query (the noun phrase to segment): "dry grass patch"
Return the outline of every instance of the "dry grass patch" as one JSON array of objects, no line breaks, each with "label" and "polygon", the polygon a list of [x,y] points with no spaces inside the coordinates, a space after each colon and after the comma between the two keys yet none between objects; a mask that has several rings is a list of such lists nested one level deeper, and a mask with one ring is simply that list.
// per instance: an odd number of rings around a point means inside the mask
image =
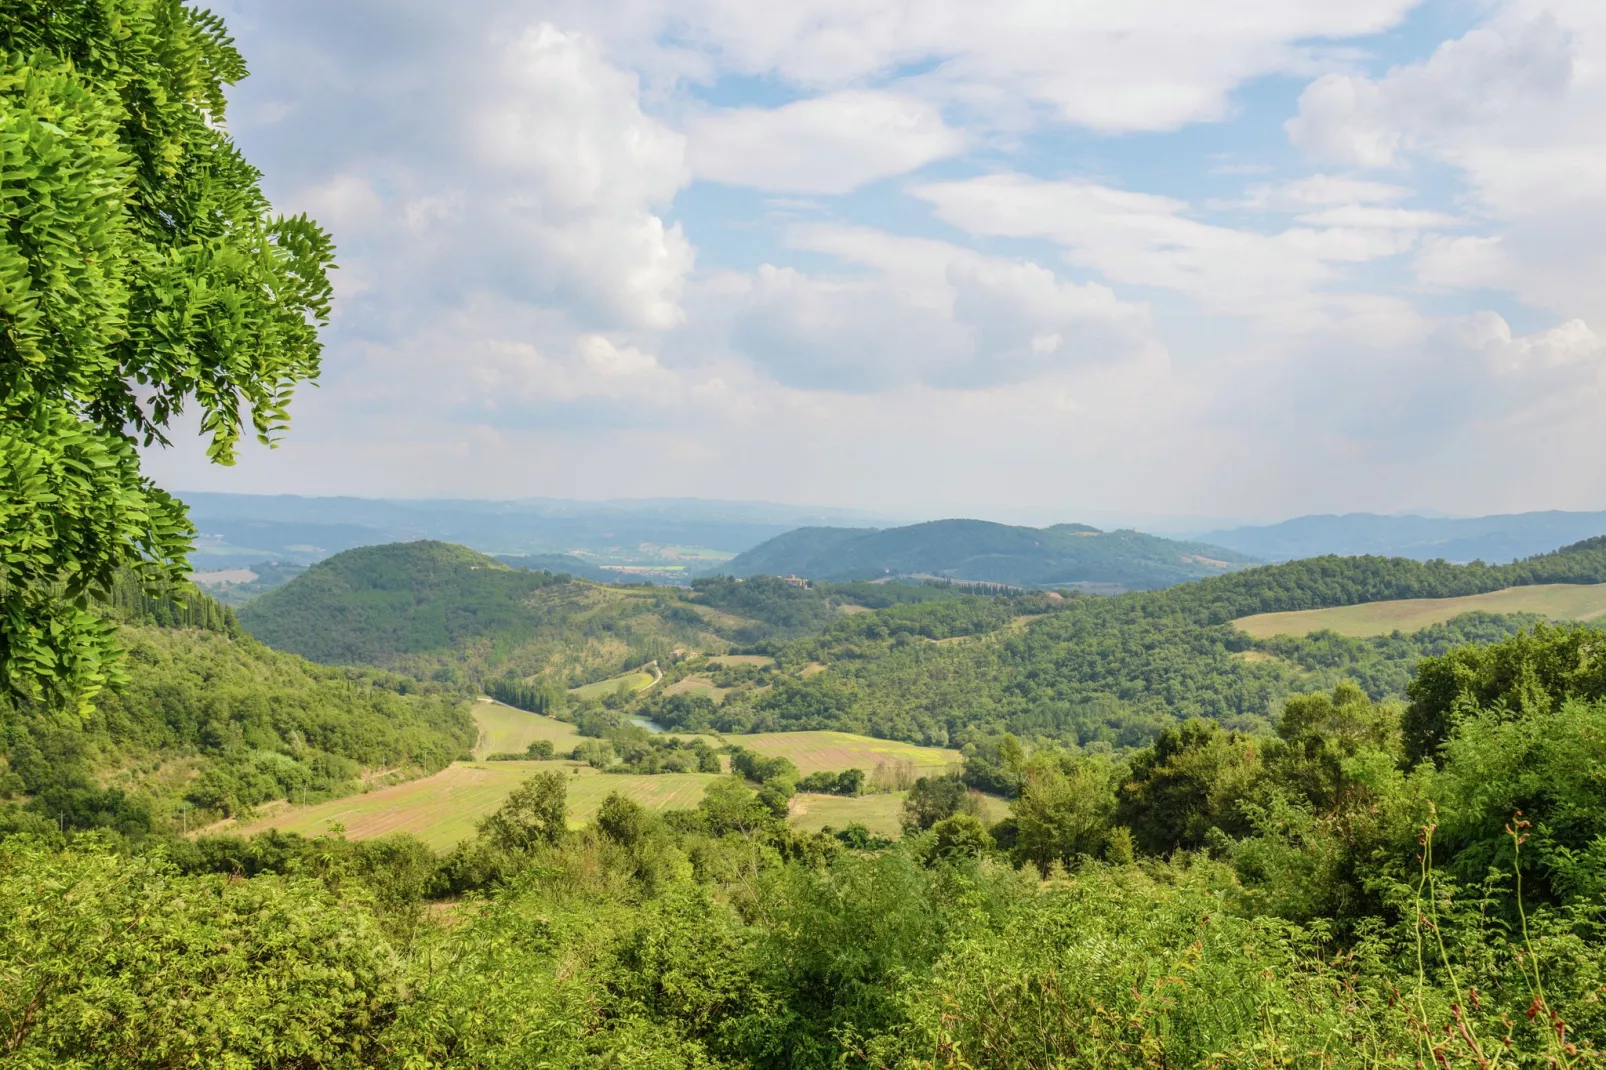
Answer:
[{"label": "dry grass patch", "polygon": [[570,689],[569,694],[579,700],[598,699],[617,692],[622,688],[631,692],[638,692],[652,685],[656,678],[651,672],[638,671]]},{"label": "dry grass patch", "polygon": [[929,747],[835,731],[807,731],[728,735],[725,740],[767,756],[784,756],[793,761],[803,775],[821,771],[836,772],[859,767],[869,773],[879,764],[908,762],[919,775],[944,772],[961,761],[961,754],[954,749]]},{"label": "dry grass patch", "polygon": [[775,661],[771,657],[759,655],[723,655],[708,658],[708,663],[712,665],[725,666],[751,665],[764,667],[774,665]]},{"label": "dry grass patch", "polygon": [[1325,629],[1350,637],[1385,635],[1397,630],[1408,634],[1473,611],[1501,614],[1533,614],[1554,620],[1583,621],[1606,616],[1606,584],[1584,585],[1558,584],[1515,587],[1478,595],[1441,599],[1396,600],[1318,610],[1261,614],[1238,619],[1234,625],[1257,639],[1282,635],[1303,635]]},{"label": "dry grass patch", "polygon": [[706,696],[716,703],[721,702],[730,689],[716,687],[708,674],[692,674],[665,688],[665,695],[689,694]]},{"label": "dry grass patch", "polygon": [[[799,794],[792,799],[788,823],[801,831],[819,831],[827,827],[838,830],[855,823],[863,825],[874,834],[892,839],[898,838],[903,831],[899,820],[907,792],[896,792],[851,797],[817,794]],[[1010,815],[1008,802],[1001,798],[972,791],[982,811],[982,820],[990,826]]]}]

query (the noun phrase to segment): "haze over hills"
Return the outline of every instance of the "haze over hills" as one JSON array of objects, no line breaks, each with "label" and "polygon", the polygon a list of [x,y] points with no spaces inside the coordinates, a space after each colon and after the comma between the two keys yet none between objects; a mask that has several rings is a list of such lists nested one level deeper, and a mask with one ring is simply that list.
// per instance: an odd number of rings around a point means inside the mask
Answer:
[{"label": "haze over hills", "polygon": [[855,511],[757,502],[668,499],[597,501],[526,499],[514,501],[454,500],[399,500],[203,493],[182,494],[200,536],[194,561],[198,570],[247,565],[267,559],[308,564],[356,546],[433,539],[458,543],[489,554],[520,555],[578,554],[593,569],[603,565],[661,565],[671,570],[717,562],[777,535],[805,524],[886,523],[886,518]]},{"label": "haze over hills", "polygon": [[1275,524],[1206,532],[1197,538],[1265,560],[1280,561],[1330,554],[1371,554],[1429,560],[1437,558],[1460,563],[1482,560],[1493,564],[1517,560],[1606,533],[1606,512],[1547,511],[1464,518],[1428,517],[1417,515],[1388,516],[1366,513],[1303,516]]},{"label": "haze over hills", "polygon": [[738,576],[793,573],[815,579],[849,580],[894,577],[925,577],[1042,588],[1071,588],[1103,593],[1162,588],[1183,581],[1217,575],[1254,563],[1251,557],[1221,547],[1173,540],[1134,531],[1103,532],[1082,524],[1062,524],[1044,528],[1017,527],[978,520],[954,519],[887,529],[806,528],[777,537],[738,556],[716,570]]}]

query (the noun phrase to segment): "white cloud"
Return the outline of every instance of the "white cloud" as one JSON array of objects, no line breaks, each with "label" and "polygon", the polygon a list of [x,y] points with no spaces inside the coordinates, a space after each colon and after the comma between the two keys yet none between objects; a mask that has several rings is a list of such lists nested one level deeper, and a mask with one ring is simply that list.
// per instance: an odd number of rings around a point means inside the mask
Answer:
[{"label": "white cloud", "polygon": [[[1598,326],[1606,320],[1605,5],[1596,0],[1488,0],[1483,25],[1420,62],[1377,72],[1351,39],[1395,26],[1417,0],[1265,0],[959,4],[956,0],[804,0],[780,8],[726,0],[543,1],[535,10],[506,0],[223,0],[256,74],[239,89],[231,120],[281,209],[309,209],[334,228],[343,266],[322,391],[303,391],[286,449],[228,474],[229,486],[371,493],[730,494],[733,486],[791,499],[968,511],[1012,502],[1205,511],[1582,505],[1606,494],[1606,476],[1546,464],[1549,456],[1606,449]],[[1303,175],[1265,145],[1266,95],[1239,113],[1234,94],[1268,72],[1313,79],[1288,130],[1321,171]],[[1480,307],[1554,312],[1526,335]],[[1178,140],[1109,138],[1103,133],[1167,130],[1209,122]],[[864,185],[925,168],[959,180]],[[1223,197],[1224,160],[1247,189]]]},{"label": "white cloud", "polygon": [[1524,110],[1536,102],[1555,98],[1565,91],[1573,73],[1573,54],[1567,34],[1550,16],[1500,28],[1480,28],[1441,46],[1427,62],[1396,68],[1380,79],[1334,74],[1317,79],[1302,94],[1299,114],[1286,125],[1292,141],[1316,158],[1365,167],[1387,167],[1399,164],[1401,152],[1433,143],[1473,121]]},{"label": "white cloud", "polygon": [[1388,204],[1409,196],[1411,191],[1406,187],[1347,176],[1316,174],[1279,184],[1261,184],[1251,187],[1241,203],[1243,207],[1253,210],[1288,213],[1309,211],[1314,208],[1360,204]]},{"label": "white cloud", "polygon": [[793,245],[832,253],[876,271],[871,276],[815,277],[791,268],[763,267],[734,304],[739,309],[732,336],[737,348],[785,384],[812,389],[876,391],[916,382],[947,389],[962,389],[1023,380],[1084,365],[1119,362],[1160,351],[1146,308],[1122,301],[1105,285],[1069,283],[1037,264],[978,255],[945,243],[900,238],[864,228],[813,226],[794,230]]},{"label": "white cloud", "polygon": [[1418,0],[1240,0],[1226,7],[1185,0],[1091,0],[1073,5],[1014,0],[980,4],[951,0],[807,0],[781,5],[756,5],[744,0],[647,0],[625,6],[588,4],[570,0],[562,16],[593,28],[622,54],[678,77],[713,78],[718,71],[767,76],[822,91],[858,87],[916,67],[921,93],[994,117],[1041,109],[1070,122],[1105,131],[1166,130],[1227,115],[1231,91],[1256,75],[1301,68],[1309,62],[1300,42],[1378,33],[1398,23]]},{"label": "white cloud", "polygon": [[1505,0],[1488,23],[1438,47],[1425,61],[1398,67],[1375,79],[1350,74],[1319,79],[1307,89],[1288,131],[1295,142],[1316,158],[1374,167],[1405,168],[1422,159],[1449,167],[1467,187],[1464,201],[1483,233],[1428,242],[1417,262],[1420,281],[1437,288],[1473,287],[1506,290],[1528,304],[1567,316],[1606,319],[1606,157],[1600,151],[1600,131],[1606,127],[1606,6],[1587,0],[1563,0],[1553,3]]},{"label": "white cloud", "polygon": [[692,166],[698,178],[777,191],[813,193],[843,193],[876,179],[901,174],[963,150],[963,135],[945,125],[938,110],[918,98],[885,92],[851,90],[803,100],[774,109],[738,108],[693,117],[689,125]]}]

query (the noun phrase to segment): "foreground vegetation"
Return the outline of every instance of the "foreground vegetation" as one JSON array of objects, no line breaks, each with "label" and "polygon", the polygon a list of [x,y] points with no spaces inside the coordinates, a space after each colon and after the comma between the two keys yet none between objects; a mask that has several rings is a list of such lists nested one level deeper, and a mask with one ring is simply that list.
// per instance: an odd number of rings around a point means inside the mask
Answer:
[{"label": "foreground vegetation", "polygon": [[656,815],[618,795],[604,799],[587,828],[568,828],[565,775],[534,776],[464,844],[442,856],[402,837],[357,843],[280,835],[139,844],[107,835],[9,837],[0,847],[0,897],[20,907],[0,917],[0,1025],[12,1065],[860,1067],[1598,1067],[1606,1028],[1606,796],[1596,772],[1606,760],[1606,650],[1595,632],[1547,629],[1489,647],[1461,649],[1423,664],[1408,707],[1375,703],[1352,686],[1290,702],[1273,735],[1257,739],[1194,721],[1128,758],[1006,744],[992,757],[1017,789],[1010,817],[989,826],[935,776],[910,793],[901,841],[883,846],[862,830],[790,831],[753,781],[714,777],[696,808]]}]

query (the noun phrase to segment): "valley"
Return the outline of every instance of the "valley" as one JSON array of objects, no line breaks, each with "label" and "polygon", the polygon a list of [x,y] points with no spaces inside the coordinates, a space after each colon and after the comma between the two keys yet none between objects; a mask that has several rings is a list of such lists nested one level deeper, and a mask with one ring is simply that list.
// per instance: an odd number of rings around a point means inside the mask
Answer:
[{"label": "valley", "polygon": [[[538,772],[558,771],[568,778],[568,821],[578,829],[591,820],[606,797],[615,792],[652,812],[692,808],[719,775],[698,773],[639,775],[598,770],[582,761],[484,761],[492,753],[520,753],[535,741],[549,741],[561,756],[584,740],[572,724],[482,699],[472,709],[479,736],[474,751],[476,760],[455,762],[439,773],[306,807],[287,802],[268,808],[255,820],[219,823],[203,831],[208,834],[252,835],[269,829],[309,836],[325,835],[338,826],[349,839],[360,840],[402,833],[414,836],[434,850],[446,850],[474,836],[477,823],[498,809],[519,785]],[[806,830],[861,823],[878,835],[895,836],[907,788],[917,776],[941,774],[957,767],[962,757],[957,751],[923,747],[835,732],[796,732],[708,738],[716,745],[734,744],[767,757],[788,758],[802,775],[861,768],[875,788],[877,767],[886,767],[886,789],[859,796],[800,794],[794,798],[792,824]],[[1002,799],[990,798],[983,804],[996,821],[1008,809]]]}]

